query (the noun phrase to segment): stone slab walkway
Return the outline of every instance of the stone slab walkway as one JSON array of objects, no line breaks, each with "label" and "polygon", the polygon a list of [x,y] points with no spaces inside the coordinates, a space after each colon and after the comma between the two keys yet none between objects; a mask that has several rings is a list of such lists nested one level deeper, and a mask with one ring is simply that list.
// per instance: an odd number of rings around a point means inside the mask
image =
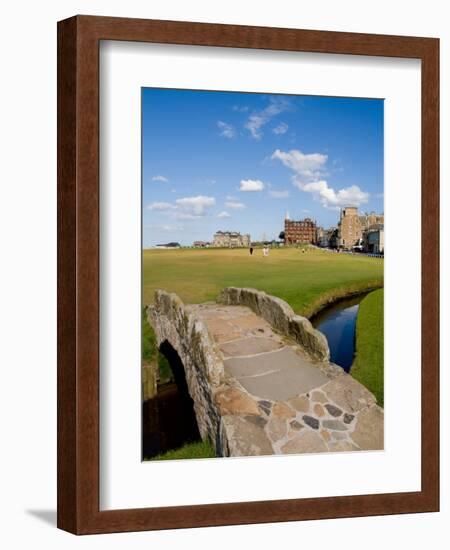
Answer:
[{"label": "stone slab walkway", "polygon": [[235,356],[224,361],[225,371],[236,378],[249,393],[265,399],[277,400],[286,400],[300,393],[304,393],[327,382],[327,378],[320,370],[313,366],[303,357],[291,347],[284,347],[276,351],[244,356]]},{"label": "stone slab walkway", "polygon": [[374,396],[363,386],[340,368],[328,362],[314,361],[292,340],[274,330],[269,323],[244,306],[229,306],[216,303],[185,306],[191,312],[205,324],[223,361],[227,383],[216,392],[215,399],[220,411],[228,454],[234,456],[367,450],[383,450],[384,438],[384,412],[376,403]]}]

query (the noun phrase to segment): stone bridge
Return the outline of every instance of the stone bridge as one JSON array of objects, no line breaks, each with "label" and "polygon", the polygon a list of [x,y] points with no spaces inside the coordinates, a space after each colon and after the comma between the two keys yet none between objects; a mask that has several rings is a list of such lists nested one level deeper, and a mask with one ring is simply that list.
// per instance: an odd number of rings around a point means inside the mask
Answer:
[{"label": "stone bridge", "polygon": [[214,444],[217,456],[241,456],[383,449],[384,436],[383,410],[376,403],[375,397],[362,385],[329,360],[329,349],[325,335],[314,329],[307,319],[296,314],[285,301],[255,289],[230,287],[223,290],[216,302],[193,305],[184,304],[177,295],[158,290],[155,294],[155,303],[147,308],[148,320],[155,330],[158,346],[170,345],[178,354],[183,364],[189,393],[192,398],[200,434]]}]

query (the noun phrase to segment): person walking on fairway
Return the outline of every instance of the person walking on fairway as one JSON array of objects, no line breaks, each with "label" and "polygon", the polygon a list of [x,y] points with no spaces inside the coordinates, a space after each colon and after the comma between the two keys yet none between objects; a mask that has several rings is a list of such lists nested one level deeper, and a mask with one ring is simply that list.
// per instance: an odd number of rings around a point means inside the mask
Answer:
[{"label": "person walking on fairway", "polygon": [[253,256],[253,247],[250,247],[249,251],[251,256],[252,254]]}]

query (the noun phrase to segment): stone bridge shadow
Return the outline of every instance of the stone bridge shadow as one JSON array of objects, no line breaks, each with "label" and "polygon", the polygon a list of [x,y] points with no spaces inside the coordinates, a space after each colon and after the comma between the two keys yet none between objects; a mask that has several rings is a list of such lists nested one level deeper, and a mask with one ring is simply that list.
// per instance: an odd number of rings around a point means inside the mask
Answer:
[{"label": "stone bridge shadow", "polygon": [[217,456],[239,456],[369,450],[382,450],[384,443],[384,415],[375,398],[367,389],[336,365],[330,363],[327,340],[306,318],[296,315],[285,301],[257,290],[230,287],[223,290],[216,302],[186,306],[177,295],[158,290],[155,294],[155,304],[147,308],[148,319],[154,329],[158,345],[171,364],[177,385],[193,409],[201,438],[212,441]]},{"label": "stone bridge shadow", "polygon": [[143,446],[142,450],[143,458],[148,458],[179,447],[185,444],[201,440],[194,408],[193,400],[189,392],[183,364],[177,352],[166,339],[159,345],[159,351],[168,360],[173,380],[159,386],[157,394],[143,403]]}]

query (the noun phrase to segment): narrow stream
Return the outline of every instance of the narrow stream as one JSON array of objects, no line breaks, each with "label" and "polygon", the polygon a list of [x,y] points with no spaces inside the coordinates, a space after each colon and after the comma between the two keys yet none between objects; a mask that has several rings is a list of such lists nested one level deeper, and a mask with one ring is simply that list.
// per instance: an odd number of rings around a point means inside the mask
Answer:
[{"label": "narrow stream", "polygon": [[322,332],[327,338],[330,350],[331,361],[342,367],[347,372],[349,372],[354,359],[355,349],[355,341],[356,321],[360,303],[367,293],[348,298],[339,301],[325,308],[312,318],[311,322],[315,328]]}]

